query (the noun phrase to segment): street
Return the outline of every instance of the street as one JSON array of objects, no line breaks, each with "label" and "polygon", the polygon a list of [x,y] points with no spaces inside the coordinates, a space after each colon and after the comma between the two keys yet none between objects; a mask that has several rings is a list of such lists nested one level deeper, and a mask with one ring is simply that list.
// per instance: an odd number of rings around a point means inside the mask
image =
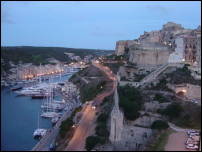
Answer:
[{"label": "street", "polygon": [[[75,131],[75,132],[66,149],[64,150],[67,151],[84,151],[85,149],[85,141],[88,136],[92,134],[95,128],[96,124],[96,115],[95,115],[99,108],[94,109],[90,103],[84,111],[81,119],[78,126]],[[93,62],[93,65],[103,71],[107,76],[107,77],[113,81],[113,86],[111,91],[104,92],[96,96],[91,102],[96,101],[98,106],[101,102],[102,102],[104,98],[112,94],[114,91],[116,87],[116,78],[109,68],[105,67],[102,65],[98,63]]]}]

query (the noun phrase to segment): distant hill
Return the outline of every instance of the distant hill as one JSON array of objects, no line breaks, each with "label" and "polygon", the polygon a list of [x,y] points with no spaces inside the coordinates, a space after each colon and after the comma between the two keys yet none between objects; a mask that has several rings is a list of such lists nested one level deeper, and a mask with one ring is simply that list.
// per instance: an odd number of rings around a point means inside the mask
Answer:
[{"label": "distant hill", "polygon": [[64,52],[73,53],[76,55],[81,57],[82,58],[87,55],[91,55],[96,56],[105,55],[109,54],[114,53],[114,50],[109,50],[89,49],[77,49],[73,48],[53,47],[41,47],[23,46],[18,46],[14,47],[1,47],[1,59],[3,59],[3,66],[1,61],[1,67],[5,70],[9,68],[9,61],[11,61],[15,64],[18,64],[20,60],[23,63],[32,63],[36,65],[39,65],[40,63],[45,64],[49,63],[45,60],[49,58],[54,58],[58,60],[63,62],[67,62],[71,60],[66,56],[65,57]]}]

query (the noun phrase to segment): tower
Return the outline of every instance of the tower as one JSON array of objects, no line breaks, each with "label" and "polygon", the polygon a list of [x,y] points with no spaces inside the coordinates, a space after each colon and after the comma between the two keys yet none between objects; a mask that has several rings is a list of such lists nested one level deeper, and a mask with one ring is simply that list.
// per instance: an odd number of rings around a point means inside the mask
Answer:
[{"label": "tower", "polygon": [[119,99],[118,95],[117,88],[115,90],[114,97],[114,101],[115,103],[111,113],[111,121],[110,136],[109,138],[112,143],[113,143],[117,142],[121,140],[121,135],[123,127],[123,114],[119,109]]}]

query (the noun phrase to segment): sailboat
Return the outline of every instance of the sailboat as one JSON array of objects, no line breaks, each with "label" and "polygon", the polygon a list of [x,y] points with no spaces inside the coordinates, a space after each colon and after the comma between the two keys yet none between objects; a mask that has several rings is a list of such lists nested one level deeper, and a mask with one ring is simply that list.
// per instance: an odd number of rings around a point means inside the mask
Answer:
[{"label": "sailboat", "polygon": [[49,98],[48,96],[46,103],[45,102],[43,106],[46,108],[43,110],[43,114],[42,112],[41,117],[48,118],[52,118],[58,116],[59,114],[55,112],[55,111],[51,104],[52,104],[53,98],[53,92],[51,87],[50,90],[50,94],[51,94]]},{"label": "sailboat", "polygon": [[44,136],[46,134],[47,130],[48,129],[45,129],[39,128],[39,113],[38,116],[38,128],[34,131],[33,136],[35,138],[40,138]]}]

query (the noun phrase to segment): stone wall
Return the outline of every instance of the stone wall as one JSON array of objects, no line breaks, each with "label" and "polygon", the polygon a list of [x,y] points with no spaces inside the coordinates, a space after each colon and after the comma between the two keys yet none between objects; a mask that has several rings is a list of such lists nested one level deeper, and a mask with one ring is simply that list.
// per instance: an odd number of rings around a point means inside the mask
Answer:
[{"label": "stone wall", "polygon": [[[185,61],[186,62],[190,63],[192,65],[196,63],[196,61],[198,66],[200,69],[201,57],[201,45],[200,43],[201,29],[199,26],[197,29],[193,30],[189,29],[184,29],[180,24],[172,23],[174,22],[169,22],[164,25],[163,26],[161,30],[148,32],[143,32],[145,33],[138,38],[139,39],[128,41],[118,41],[116,45],[116,54],[119,55],[124,55],[126,52],[126,48],[129,48],[129,61],[133,63],[136,63],[140,65],[155,65],[168,63],[180,63]],[[168,47],[168,52],[163,52],[164,51],[162,50],[166,51],[165,47],[160,46],[160,45],[164,45]],[[140,43],[142,47],[138,48],[138,46]],[[154,51],[155,50],[161,50],[162,52]],[[148,51],[150,52],[145,52]]]},{"label": "stone wall", "polygon": [[201,73],[201,37],[200,35],[197,39],[197,51],[196,55],[197,53],[196,58],[197,64],[199,69],[199,73]]},{"label": "stone wall", "polygon": [[189,84],[185,84],[175,85],[169,84],[171,85],[168,85],[169,88],[173,90],[177,93],[182,92],[184,92],[184,95],[189,99],[201,99],[201,86]]},{"label": "stone wall", "polygon": [[135,41],[131,40],[119,40],[121,41],[117,41],[116,44],[115,54],[118,56],[123,55],[127,52],[124,51],[131,46],[131,45],[135,43]]},{"label": "stone wall", "polygon": [[133,63],[135,63],[139,65],[156,65],[165,64],[169,61],[168,60],[170,53],[168,51],[152,50],[146,51],[148,50],[143,51],[145,50],[134,50],[136,51],[131,50],[130,53],[129,61]]},{"label": "stone wall", "polygon": [[169,59],[169,61],[167,62],[172,63],[179,63],[183,61],[184,61],[184,43],[183,38],[179,37],[175,40],[176,47],[174,52],[170,54]]},{"label": "stone wall", "polygon": [[148,128],[136,127],[132,126],[124,125],[124,128],[122,132],[122,138],[121,142],[117,143],[114,148],[114,150],[134,151],[135,150],[142,150],[149,140],[152,134],[152,130]]}]

